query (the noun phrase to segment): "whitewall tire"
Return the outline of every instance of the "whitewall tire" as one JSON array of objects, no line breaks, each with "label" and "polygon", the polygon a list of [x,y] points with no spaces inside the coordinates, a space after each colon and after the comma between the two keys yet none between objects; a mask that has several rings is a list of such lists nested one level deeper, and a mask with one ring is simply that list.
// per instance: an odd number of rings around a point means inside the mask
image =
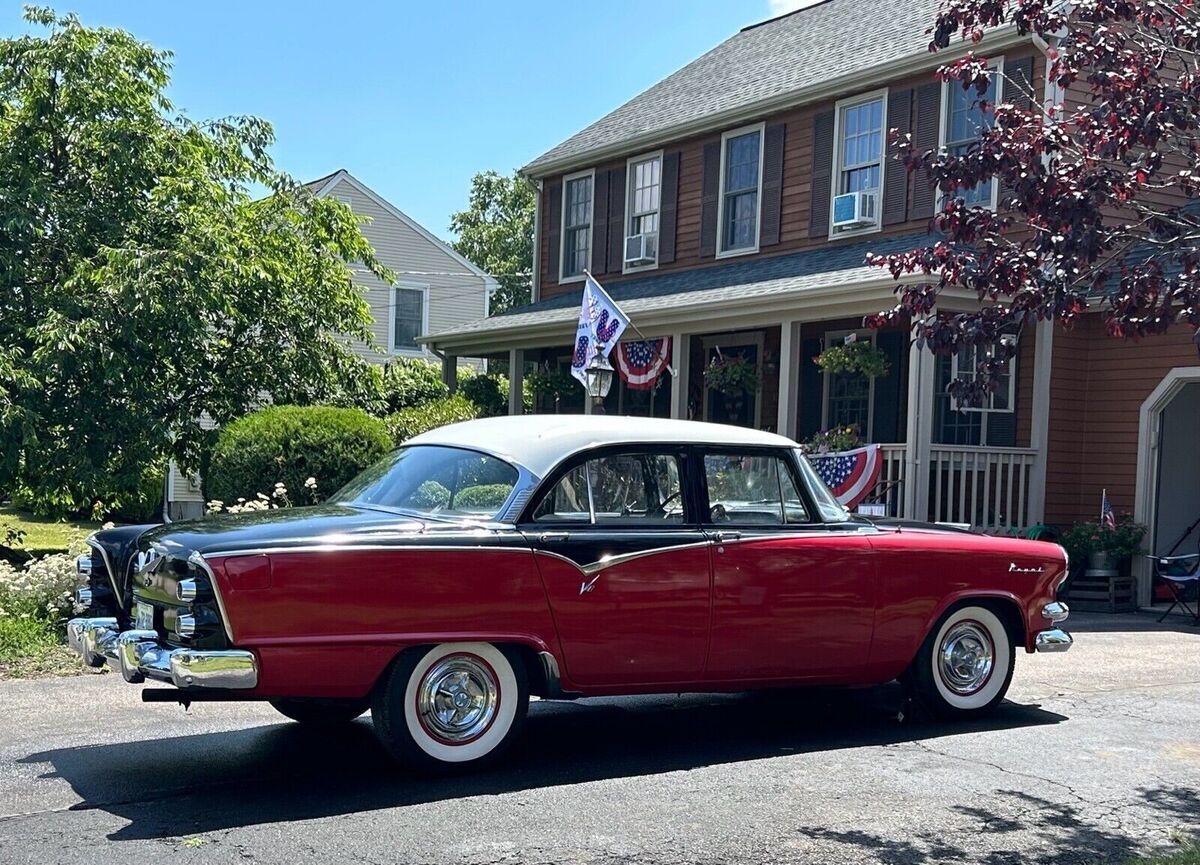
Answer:
[{"label": "whitewall tire", "polygon": [[943,718],[958,718],[974,716],[992,709],[1002,701],[1010,685],[1015,665],[1015,647],[1003,622],[991,609],[979,606],[962,606],[948,612],[931,631],[914,661],[912,676],[920,695],[934,713]]},{"label": "whitewall tire", "polygon": [[401,761],[420,768],[448,768],[478,765],[499,755],[517,736],[528,708],[528,685],[524,665],[516,654],[488,643],[448,643],[425,649],[412,650],[401,655],[376,690],[371,709],[376,731],[391,754]]}]

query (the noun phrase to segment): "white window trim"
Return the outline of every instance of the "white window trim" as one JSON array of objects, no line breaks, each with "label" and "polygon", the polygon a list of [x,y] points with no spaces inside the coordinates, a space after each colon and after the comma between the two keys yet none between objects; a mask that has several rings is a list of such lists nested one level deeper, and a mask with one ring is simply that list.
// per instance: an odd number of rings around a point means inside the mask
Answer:
[{"label": "white window trim", "polygon": [[[763,195],[763,178],[765,143],[765,121],[726,131],[722,134],[720,148],[720,167],[718,181],[717,232],[716,243],[716,259],[759,253],[760,245]],[[757,176],[757,212],[755,224],[755,237],[753,246],[728,250],[724,250],[724,214],[727,143],[728,139],[741,136],[755,131],[759,132],[759,162]]]},{"label": "white window trim", "polygon": [[[942,81],[940,99],[939,136],[938,134],[939,150],[945,149],[948,145],[947,139],[949,126],[948,120],[950,111],[950,87],[961,87],[961,82],[949,80]],[[996,70],[996,90],[994,104],[999,105],[1004,99],[1004,57],[1000,56],[990,63],[989,68]],[[988,209],[995,211],[998,206],[999,184],[998,178],[992,177],[992,194]],[[939,192],[938,196],[939,206],[946,201],[947,196]]]},{"label": "white window trim", "polygon": [[[830,191],[828,237],[831,240],[873,234],[881,231],[883,227],[883,195],[885,190],[888,158],[888,126],[887,117],[889,92],[886,87],[840,100],[835,105],[834,111],[833,158],[833,171],[831,176]],[[879,199],[876,204],[877,218],[875,225],[856,229],[835,230],[833,223],[834,210],[833,201],[839,193],[843,150],[841,145],[842,119],[845,109],[876,100],[881,99],[882,136],[880,168]]]},{"label": "white window trim", "polygon": [[[762,429],[762,378],[764,346],[764,335],[762,330],[748,333],[734,332],[704,336],[702,340],[703,363],[707,365],[709,352],[711,348],[726,346],[736,348],[741,346],[754,345],[757,349],[757,367],[759,374],[759,388],[754,392],[755,406],[755,429]],[[701,410],[702,420],[709,421],[709,404],[708,395],[711,389],[705,381],[704,385]]]},{"label": "white window trim", "polygon": [[[951,405],[953,410],[961,412],[975,412],[987,414],[1011,414],[1015,411],[1016,385],[1016,378],[1014,370],[1017,352],[1008,361],[1008,371],[1007,408],[995,408],[992,404],[994,400],[994,394],[989,394],[987,406],[976,406],[964,405],[952,398]],[[952,381],[958,380],[960,371],[960,354],[956,353],[951,356],[950,376]],[[1014,347],[1019,353],[1019,342]]]},{"label": "white window trim", "polygon": [[[589,258],[594,255],[595,201],[596,190],[595,183],[596,169],[592,168],[564,176],[562,180],[560,226],[559,242],[560,250],[559,268],[558,272],[560,284],[583,281],[587,278],[585,273],[569,276],[564,276],[565,267],[566,241],[567,194],[570,182],[588,176],[591,180],[590,211],[588,229],[588,251]],[[590,267],[590,260],[586,266]]]},{"label": "white window trim", "polygon": [[[852,333],[856,334],[857,341],[866,341],[876,346],[876,332],[872,330],[860,329],[856,330],[844,330],[825,332],[824,337],[824,343],[825,347],[841,343]],[[822,430],[828,430],[830,426],[830,395],[831,373],[822,371],[822,395],[821,426]],[[870,377],[868,395],[868,414],[867,429],[859,431],[866,442],[873,442],[874,409],[875,403],[875,379]]]},{"label": "white window trim", "polygon": [[397,347],[395,343],[396,336],[395,332],[397,297],[396,291],[400,289],[411,290],[419,290],[423,293],[422,316],[422,335],[429,333],[430,307],[430,284],[402,280],[388,287],[390,301],[388,309],[388,353],[394,356],[413,357],[428,357],[428,352],[422,348]]},{"label": "white window trim", "polygon": [[662,202],[664,151],[660,150],[643,154],[627,159],[626,164],[625,211],[624,228],[624,235],[622,245],[622,273],[634,273],[658,269],[658,245],[656,244],[655,263],[639,266],[629,266],[624,263],[624,240],[632,235],[633,201],[633,194],[634,175],[631,169],[635,164],[648,161],[652,159],[658,159],[660,168],[660,181],[659,186],[660,198],[657,212],[658,220],[658,244],[662,241]]}]

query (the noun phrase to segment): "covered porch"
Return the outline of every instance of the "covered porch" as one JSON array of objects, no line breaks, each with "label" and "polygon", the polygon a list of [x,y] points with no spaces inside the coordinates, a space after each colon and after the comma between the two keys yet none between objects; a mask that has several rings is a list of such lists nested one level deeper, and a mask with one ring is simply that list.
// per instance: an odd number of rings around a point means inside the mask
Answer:
[{"label": "covered porch", "polygon": [[[648,339],[670,338],[671,365],[648,390],[632,388],[618,378],[602,404],[594,405],[568,374],[580,301],[578,291],[426,338],[452,369],[457,355],[488,356],[509,368],[509,413],[526,412],[525,384],[533,383],[533,413],[588,413],[601,407],[606,413],[731,423],[777,432],[804,443],[823,430],[853,426],[862,442],[881,445],[882,469],[872,496],[891,516],[963,524],[992,533],[1017,533],[1043,520],[1052,330],[1044,325],[1021,335],[1007,390],[984,409],[958,409],[944,392],[951,375],[968,375],[952,361],[915,347],[906,328],[872,331],[862,327],[863,317],[892,306],[894,283],[878,270],[861,266],[688,288],[679,286],[683,279],[697,280],[696,271],[613,283],[605,287]],[[825,371],[812,359],[830,345],[843,344],[850,334],[854,340],[870,341],[887,360],[888,374],[873,378]],[[752,387],[731,393],[716,387],[708,368],[717,358],[735,357],[753,367]],[[974,297],[943,298],[943,312],[969,309]],[[709,268],[710,278],[745,264]]]}]

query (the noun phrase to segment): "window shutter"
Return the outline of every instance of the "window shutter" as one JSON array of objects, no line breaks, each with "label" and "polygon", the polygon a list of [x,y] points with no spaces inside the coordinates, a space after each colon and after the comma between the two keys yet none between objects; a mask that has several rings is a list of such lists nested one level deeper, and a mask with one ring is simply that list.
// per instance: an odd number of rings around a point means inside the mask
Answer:
[{"label": "window shutter", "polygon": [[874,413],[872,421],[872,441],[877,442],[893,442],[901,440],[904,432],[901,416],[903,409],[903,373],[907,360],[908,334],[903,331],[892,330],[877,332],[876,345],[886,356],[891,368],[889,374],[874,380]]},{"label": "window shutter", "polygon": [[[918,87],[915,92],[916,109],[913,133],[913,148],[916,153],[921,154],[937,148],[940,123],[941,101],[941,83],[933,82]],[[915,219],[927,219],[932,217],[938,193],[931,187],[928,173],[924,168],[913,173],[913,187],[911,193],[912,208],[911,217]]]},{"label": "window shutter", "polygon": [[681,154],[678,150],[663,155],[661,182],[661,197],[660,224],[658,244],[658,263],[669,263],[675,261],[676,245],[678,193]]},{"label": "window shutter", "polygon": [[810,219],[809,236],[814,238],[819,237],[828,237],[830,229],[830,212],[834,150],[834,112],[832,109],[813,116],[812,170],[810,192]]},{"label": "window shutter", "polygon": [[545,230],[548,248],[548,259],[546,275],[550,282],[556,283],[560,281],[561,273],[561,254],[562,196],[563,190],[561,180],[545,185],[546,207]]},{"label": "window shutter", "polygon": [[605,274],[608,246],[610,191],[609,192],[611,171],[595,171],[593,185],[593,205],[590,271],[594,274]]},{"label": "window shutter", "polygon": [[[1033,102],[1030,92],[1033,73],[1033,57],[1026,57],[1005,64],[1004,72],[1005,78],[1002,95],[1003,101],[1008,102],[1023,110],[1028,111],[1032,108]],[[1001,185],[998,198],[998,207],[1004,209],[1005,200],[1013,195],[1014,189],[1006,183]]]},{"label": "window shutter", "polygon": [[[907,220],[907,203],[909,179],[903,163],[897,160],[885,157],[884,176],[884,188],[882,194],[882,221],[884,225],[901,223]],[[909,89],[888,93],[887,126],[889,130],[896,129],[901,137],[911,131],[911,120],[913,91]],[[887,148],[884,153],[890,156]]]},{"label": "window shutter", "polygon": [[809,338],[802,341],[798,428],[798,440],[803,441],[822,429],[822,408],[824,381],[822,370],[810,359],[821,353],[822,348],[820,339]]},{"label": "window shutter", "polygon": [[619,273],[623,270],[625,226],[626,172],[625,166],[608,171],[608,272]]},{"label": "window shutter", "polygon": [[703,150],[703,174],[701,207],[700,246],[699,252],[701,257],[713,257],[716,253],[718,200],[719,194],[721,147],[720,140],[706,143]]},{"label": "window shutter", "polygon": [[786,123],[769,124],[765,129],[763,161],[762,204],[761,208],[760,247],[778,244],[780,240],[783,168],[786,130]]}]

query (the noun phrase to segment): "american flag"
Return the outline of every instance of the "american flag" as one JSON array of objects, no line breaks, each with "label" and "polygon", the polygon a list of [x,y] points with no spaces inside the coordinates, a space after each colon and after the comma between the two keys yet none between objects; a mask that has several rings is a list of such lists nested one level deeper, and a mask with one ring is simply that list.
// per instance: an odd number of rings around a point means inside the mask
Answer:
[{"label": "american flag", "polygon": [[1106,488],[1102,492],[1102,500],[1100,521],[1102,525],[1110,529],[1116,529],[1116,524],[1115,515],[1110,502],[1108,498]]},{"label": "american flag", "polygon": [[807,456],[810,463],[841,504],[851,510],[859,504],[876,484],[882,466],[879,445],[868,445],[854,450]]},{"label": "american flag", "polygon": [[651,389],[670,360],[671,344],[670,336],[659,339],[623,342],[617,346],[616,364],[619,375],[631,389]]}]

